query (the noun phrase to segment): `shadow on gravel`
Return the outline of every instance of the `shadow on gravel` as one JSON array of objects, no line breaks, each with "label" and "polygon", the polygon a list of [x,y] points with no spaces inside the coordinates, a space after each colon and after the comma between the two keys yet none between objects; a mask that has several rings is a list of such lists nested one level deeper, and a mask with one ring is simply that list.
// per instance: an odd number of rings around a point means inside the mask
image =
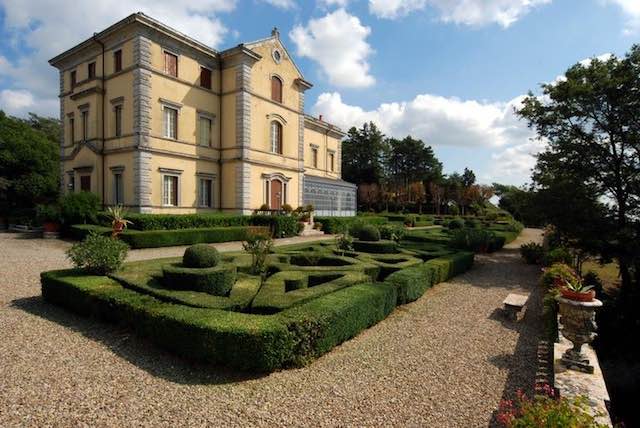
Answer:
[{"label": "shadow on gravel", "polygon": [[[529,293],[529,300],[518,321],[510,321],[503,315],[501,304],[489,315],[489,319],[499,322],[506,329],[516,331],[519,335],[513,354],[502,354],[489,358],[488,362],[500,369],[508,371],[507,377],[501,399],[508,400],[514,399],[518,390],[522,390],[529,397],[533,396],[538,368],[538,352],[539,342],[543,337],[543,293],[541,288],[537,286],[537,280],[539,273],[539,267],[527,265],[520,261],[519,249],[504,249],[499,252],[478,257],[477,268],[480,272],[474,276],[473,285],[478,287],[493,288],[497,287],[504,288],[506,292],[521,293]],[[496,410],[492,416],[489,427],[498,427]],[[482,270],[486,270],[488,274],[482,275]],[[494,403],[497,409],[499,403]]]},{"label": "shadow on gravel", "polygon": [[230,370],[208,364],[191,361],[178,357],[163,350],[152,343],[134,334],[131,330],[90,318],[84,318],[47,303],[39,296],[13,300],[10,306],[63,326],[81,334],[91,340],[97,341],[125,360],[155,376],[175,383],[189,385],[210,385],[235,383],[259,378],[264,376]]}]

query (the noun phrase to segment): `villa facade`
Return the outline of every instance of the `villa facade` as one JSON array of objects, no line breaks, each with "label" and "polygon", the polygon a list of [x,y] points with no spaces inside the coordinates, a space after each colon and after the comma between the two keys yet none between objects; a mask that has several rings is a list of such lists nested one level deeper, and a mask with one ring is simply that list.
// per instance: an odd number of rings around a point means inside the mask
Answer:
[{"label": "villa facade", "polygon": [[319,215],[355,215],[356,186],[341,179],[341,143],[344,133],[333,125],[304,113],[305,91],[311,87],[293,61],[275,29],[270,37],[219,52],[141,13],[135,13],[49,61],[60,73],[60,117],[64,126],[61,141],[61,179],[64,192],[90,191],[99,195],[105,205],[122,204],[134,211],[156,213],[186,213],[216,211],[248,213],[264,205],[276,210],[287,204],[293,207],[312,204]]}]

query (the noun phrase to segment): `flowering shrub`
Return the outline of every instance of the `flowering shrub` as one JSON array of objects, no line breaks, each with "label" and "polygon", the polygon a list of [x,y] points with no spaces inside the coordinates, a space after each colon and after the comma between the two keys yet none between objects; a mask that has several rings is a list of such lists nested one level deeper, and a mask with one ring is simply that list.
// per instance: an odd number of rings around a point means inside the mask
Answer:
[{"label": "flowering shrub", "polygon": [[581,428],[597,428],[606,426],[598,423],[592,415],[588,413],[588,399],[582,396],[573,399],[557,398],[553,389],[546,384],[533,399],[529,399],[522,391],[518,391],[517,400],[502,400],[496,418],[499,424],[507,428],[554,427]]},{"label": "flowering shrub", "polygon": [[77,268],[84,268],[88,273],[98,275],[105,275],[117,271],[122,265],[126,257],[129,248],[127,244],[115,238],[107,237],[92,232],[81,242],[75,244],[67,250],[67,256]]}]

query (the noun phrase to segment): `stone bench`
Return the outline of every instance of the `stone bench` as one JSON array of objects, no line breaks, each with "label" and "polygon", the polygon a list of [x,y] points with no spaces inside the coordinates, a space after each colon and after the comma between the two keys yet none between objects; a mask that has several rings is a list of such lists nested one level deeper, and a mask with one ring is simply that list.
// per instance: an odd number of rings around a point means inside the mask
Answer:
[{"label": "stone bench", "polygon": [[516,321],[518,314],[523,308],[526,304],[529,297],[529,295],[514,294],[512,293],[505,298],[503,302],[505,315],[509,320]]}]

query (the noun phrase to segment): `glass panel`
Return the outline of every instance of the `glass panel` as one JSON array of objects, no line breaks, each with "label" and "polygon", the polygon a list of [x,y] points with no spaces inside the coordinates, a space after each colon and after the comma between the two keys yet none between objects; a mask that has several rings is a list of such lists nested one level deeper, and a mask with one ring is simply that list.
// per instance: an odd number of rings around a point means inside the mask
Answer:
[{"label": "glass panel", "polygon": [[200,124],[199,128],[200,128],[199,144],[205,146],[210,146],[211,140],[211,120],[207,118],[201,117],[200,120]]}]

